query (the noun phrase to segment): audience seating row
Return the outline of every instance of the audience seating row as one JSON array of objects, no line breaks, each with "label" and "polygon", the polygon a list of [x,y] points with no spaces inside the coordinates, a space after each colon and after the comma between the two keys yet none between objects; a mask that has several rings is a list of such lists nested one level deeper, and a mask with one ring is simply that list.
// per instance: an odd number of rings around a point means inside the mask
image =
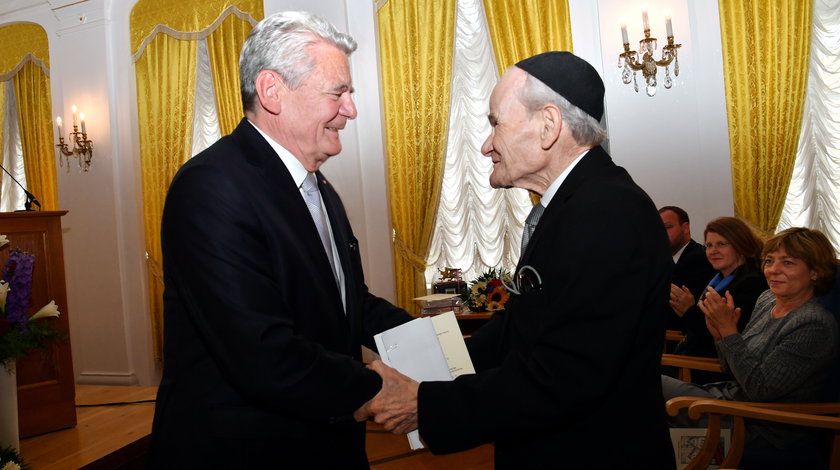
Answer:
[{"label": "audience seating row", "polygon": [[[826,395],[828,402],[792,404],[727,401],[693,397],[677,397],[666,402],[666,410],[670,416],[676,416],[684,408],[692,419],[706,418],[708,424],[704,445],[685,470],[707,469],[714,457],[720,440],[721,416],[731,416],[731,438],[730,449],[719,469],[736,469],[743,461],[750,461],[755,468],[769,469],[774,468],[827,468],[831,470],[840,470],[840,360],[838,360],[832,380],[828,385]],[[833,436],[826,445],[829,449],[818,449],[814,454],[748,451],[744,449],[745,418],[762,420],[793,425],[833,430]],[[690,370],[721,371],[720,362],[715,358],[702,358],[663,354],[662,365],[678,367],[680,380],[691,381]],[[840,323],[840,269],[838,269],[834,286],[830,292],[820,298],[820,302],[829,310]],[[677,332],[672,332],[665,340],[678,339]],[[824,450],[827,457],[827,464],[819,458]]]}]

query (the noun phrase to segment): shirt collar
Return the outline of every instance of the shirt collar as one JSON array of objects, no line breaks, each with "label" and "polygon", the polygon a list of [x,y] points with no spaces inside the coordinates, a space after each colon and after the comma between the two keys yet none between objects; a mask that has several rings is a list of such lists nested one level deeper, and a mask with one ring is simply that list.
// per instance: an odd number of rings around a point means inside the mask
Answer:
[{"label": "shirt collar", "polygon": [[690,242],[690,240],[672,256],[674,263],[677,263],[685,249]]},{"label": "shirt collar", "polygon": [[248,121],[265,139],[280,158],[291,175],[296,186],[299,189],[308,173],[304,166],[300,162],[297,158],[281,145],[275,141],[252,122],[249,119]]},{"label": "shirt collar", "polygon": [[551,200],[559,189],[562,184],[572,170],[589,151],[589,149],[587,149],[579,156],[554,180],[541,197],[540,204],[547,207]]}]

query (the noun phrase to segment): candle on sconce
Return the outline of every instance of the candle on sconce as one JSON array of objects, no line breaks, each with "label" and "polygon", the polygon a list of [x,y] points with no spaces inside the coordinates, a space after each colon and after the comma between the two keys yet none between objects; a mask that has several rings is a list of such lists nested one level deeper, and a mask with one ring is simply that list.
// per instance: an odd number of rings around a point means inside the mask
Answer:
[{"label": "candle on sconce", "polygon": [[82,134],[86,134],[85,119],[85,115],[84,113],[80,113],[79,115],[81,126],[81,130]]},{"label": "candle on sconce", "polygon": [[671,14],[670,10],[665,10],[664,13],[666,24],[666,31],[667,37],[673,37],[673,33],[672,24]]},{"label": "candle on sconce", "polygon": [[73,122],[74,128],[77,124],[77,109],[76,105],[72,105],[71,110],[72,112]]},{"label": "candle on sconce", "polygon": [[61,130],[62,124],[62,120],[60,116],[57,116],[56,121],[57,127],[58,129],[58,133],[61,138],[62,135],[62,128]]},{"label": "candle on sconce", "polygon": [[649,19],[648,10],[647,6],[644,6],[642,10],[643,28],[643,29],[647,31],[650,30]]},{"label": "candle on sconce", "polygon": [[620,25],[623,44],[629,44],[629,40],[628,37],[626,20],[623,17],[620,21]]}]

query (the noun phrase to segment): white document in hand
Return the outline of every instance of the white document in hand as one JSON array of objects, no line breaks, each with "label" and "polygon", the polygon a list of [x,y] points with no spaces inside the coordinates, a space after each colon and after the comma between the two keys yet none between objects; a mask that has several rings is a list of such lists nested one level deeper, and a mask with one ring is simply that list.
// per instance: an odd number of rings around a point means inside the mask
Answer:
[{"label": "white document in hand", "polygon": [[[448,312],[432,317],[418,318],[374,336],[378,351],[384,363],[416,381],[449,381],[462,374],[475,372],[460,330],[453,312]],[[419,449],[424,447],[416,430],[407,435],[412,449]]]}]

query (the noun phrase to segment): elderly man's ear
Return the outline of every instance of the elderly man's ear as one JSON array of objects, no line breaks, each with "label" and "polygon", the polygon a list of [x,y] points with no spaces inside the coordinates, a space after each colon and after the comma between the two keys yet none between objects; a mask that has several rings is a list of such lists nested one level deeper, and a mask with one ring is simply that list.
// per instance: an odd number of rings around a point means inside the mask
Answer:
[{"label": "elderly man's ear", "polygon": [[287,91],[287,87],[278,73],[270,70],[262,70],[257,76],[255,83],[256,92],[258,96],[260,105],[263,109],[272,114],[276,115],[280,113],[282,97]]},{"label": "elderly man's ear", "polygon": [[562,115],[558,107],[551,105],[545,105],[541,111],[541,122],[542,126],[540,132],[540,138],[541,148],[544,150],[551,148],[559,138],[563,125]]}]

